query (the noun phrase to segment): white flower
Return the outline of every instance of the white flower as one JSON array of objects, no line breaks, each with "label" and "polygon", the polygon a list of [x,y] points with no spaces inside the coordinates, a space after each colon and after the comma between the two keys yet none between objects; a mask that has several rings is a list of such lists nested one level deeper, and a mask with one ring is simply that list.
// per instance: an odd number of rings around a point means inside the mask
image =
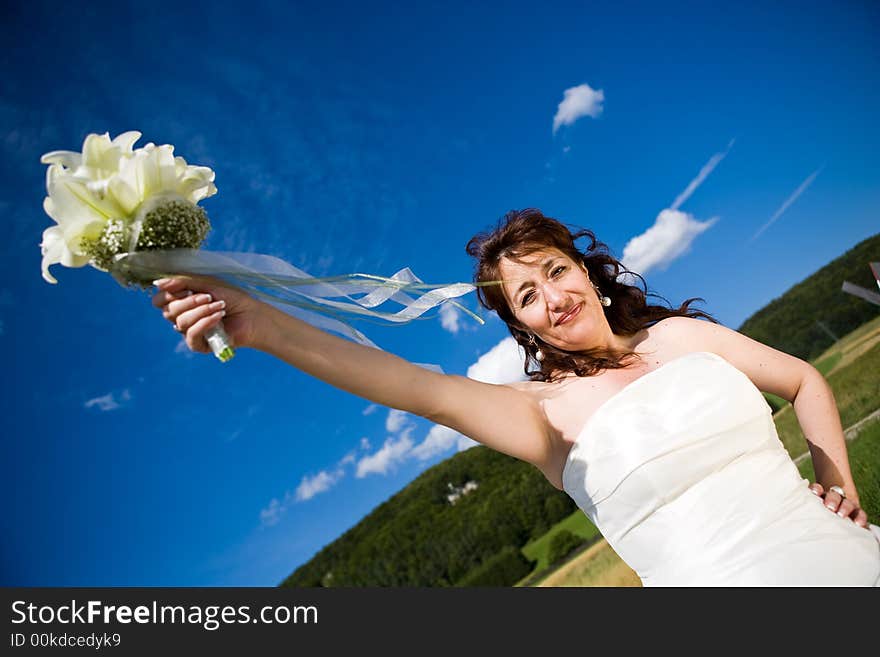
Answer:
[{"label": "white flower", "polygon": [[111,140],[108,133],[87,135],[81,153],[69,151],[53,151],[42,156],[41,162],[49,165],[46,182],[48,195],[44,201],[44,210],[58,224],[45,230],[41,244],[43,278],[50,283],[57,283],[48,270],[50,266],[58,263],[71,268],[95,263],[87,251],[88,243],[98,240],[111,220],[129,227],[138,216],[141,221],[146,211],[155,207],[159,199],[167,198],[194,204],[216,193],[214,173],[210,168],[190,165],[181,157],[173,155],[174,146],[149,144],[134,150],[133,145],[141,136],[140,132],[130,130]]}]

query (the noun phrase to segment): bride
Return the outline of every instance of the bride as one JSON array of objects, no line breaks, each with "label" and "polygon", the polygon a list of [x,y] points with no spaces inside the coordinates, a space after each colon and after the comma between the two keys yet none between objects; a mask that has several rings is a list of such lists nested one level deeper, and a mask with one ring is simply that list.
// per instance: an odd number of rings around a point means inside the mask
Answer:
[{"label": "bride", "polygon": [[[570,495],[645,585],[880,585],[880,528],[869,524],[852,477],[839,417],[829,385],[812,365],[725,328],[686,302],[677,310],[648,304],[643,289],[617,280],[624,268],[588,230],[573,234],[561,223],[531,209],[509,212],[493,231],[475,236],[466,248],[477,260],[476,283],[499,282],[478,287],[481,304],[498,313],[527,355],[525,367],[531,381],[499,385],[433,372],[391,354],[333,336],[215,280],[195,277],[161,279],[153,301],[196,352],[210,353],[204,333],[222,320],[236,346],[260,349],[324,381],[379,404],[417,414],[539,468],[552,485]],[[759,391],[770,392],[791,402],[810,449],[817,482],[808,488],[776,435],[770,409]],[[591,241],[583,253],[574,244],[583,236]]]}]

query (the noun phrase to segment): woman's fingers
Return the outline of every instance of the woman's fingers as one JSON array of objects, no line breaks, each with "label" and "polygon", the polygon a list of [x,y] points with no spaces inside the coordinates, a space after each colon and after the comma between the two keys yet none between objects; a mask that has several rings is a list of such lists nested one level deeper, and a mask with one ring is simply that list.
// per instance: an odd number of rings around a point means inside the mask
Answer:
[{"label": "woman's fingers", "polygon": [[824,496],[824,503],[827,508],[843,518],[847,518],[861,527],[868,528],[868,518],[867,514],[856,502],[842,497],[835,491],[829,491],[826,493],[823,487],[818,483],[814,483],[809,486],[809,490],[821,498]]},{"label": "woman's fingers", "polygon": [[852,512],[858,508],[856,504],[849,500],[843,499],[839,505],[836,511],[837,515],[844,517],[849,517],[852,513]]},{"label": "woman's fingers", "polygon": [[831,511],[836,512],[844,498],[840,494],[832,490],[830,490],[825,493],[824,502],[825,506]]},{"label": "woman's fingers", "polygon": [[213,301],[210,295],[204,294],[199,294],[174,303],[183,305],[177,307],[171,313],[175,318],[174,322],[177,329],[182,332],[189,332],[196,324],[202,318],[214,313],[225,309],[225,300]]},{"label": "woman's fingers", "polygon": [[172,277],[174,278],[159,279],[152,283],[161,291],[170,292],[178,292],[185,289],[193,283],[195,280],[187,277]]},{"label": "woman's fingers", "polygon": [[[186,342],[191,350],[203,353],[209,353],[211,350],[204,336],[205,332],[213,326],[220,322],[225,314],[225,310],[217,310],[212,312],[208,308],[208,313],[197,320],[185,333]],[[204,310],[209,307],[205,306],[198,310]]]},{"label": "woman's fingers", "polygon": [[860,508],[856,514],[851,518],[855,524],[867,529],[868,523],[868,519],[867,514],[864,510]]},{"label": "woman's fingers", "polygon": [[186,297],[193,294],[192,290],[186,289],[176,292],[159,291],[152,298],[152,304],[158,308],[162,308],[172,301]]}]

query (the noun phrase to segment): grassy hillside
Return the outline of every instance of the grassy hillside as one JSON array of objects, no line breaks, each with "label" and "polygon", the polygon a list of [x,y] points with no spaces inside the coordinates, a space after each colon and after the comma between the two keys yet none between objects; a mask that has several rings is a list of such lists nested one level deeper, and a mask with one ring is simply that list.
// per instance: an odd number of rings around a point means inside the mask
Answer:
[{"label": "grassy hillside", "polygon": [[[576,508],[574,502],[565,494],[553,488],[535,467],[484,447],[478,446],[460,453],[429,469],[290,575],[281,586],[452,586],[474,581],[512,584],[533,568],[519,550],[531,540],[541,535]],[[469,481],[477,486],[452,504],[447,497],[453,489],[462,489]],[[502,553],[521,556],[496,563],[492,560]]]},{"label": "grassy hillside", "polygon": [[842,282],[847,281],[876,292],[877,286],[868,265],[871,261],[880,261],[880,233],[863,241],[789,290],[747,319],[738,330],[746,335],[773,347],[807,360],[813,360],[836,341],[822,328],[822,324],[836,336],[843,336],[878,315],[878,307],[854,296],[841,291]]}]

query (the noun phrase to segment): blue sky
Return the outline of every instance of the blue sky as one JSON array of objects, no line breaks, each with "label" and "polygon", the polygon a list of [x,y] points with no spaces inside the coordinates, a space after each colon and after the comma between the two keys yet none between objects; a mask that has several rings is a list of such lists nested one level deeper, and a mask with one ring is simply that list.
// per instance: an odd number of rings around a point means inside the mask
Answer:
[{"label": "blue sky", "polygon": [[[228,365],[188,353],[144,294],[124,290],[98,270],[53,268],[59,285],[47,285],[40,276],[39,236],[52,222],[42,211],[45,170],[39,155],[57,149],[78,150],[87,133],[142,131],[140,143],[171,143],[191,163],[213,167],[219,193],[204,202],[214,227],[205,249],[255,251],[280,257],[317,276],[359,271],[389,275],[406,266],[430,282],[470,281],[472,263],[463,248],[470,237],[513,208],[536,207],[570,224],[592,227],[613,252],[645,274],[650,288],[676,304],[693,295],[706,299],[704,307],[731,328],[800,280],[878,229],[880,213],[880,89],[877,3],[736,3],[719,10],[704,3],[508,3],[488,4],[249,3],[187,8],[183,3],[5,3],[0,28],[4,48],[0,93],[0,215],[6,228],[0,289],[0,339],[5,375],[0,407],[2,438],[0,583],[7,585],[274,585],[425,469],[471,444],[421,419],[392,412],[318,382],[261,352],[243,351]],[[517,376],[519,367],[502,324],[446,315],[400,327],[358,324],[380,346],[404,357],[489,381]]]}]

